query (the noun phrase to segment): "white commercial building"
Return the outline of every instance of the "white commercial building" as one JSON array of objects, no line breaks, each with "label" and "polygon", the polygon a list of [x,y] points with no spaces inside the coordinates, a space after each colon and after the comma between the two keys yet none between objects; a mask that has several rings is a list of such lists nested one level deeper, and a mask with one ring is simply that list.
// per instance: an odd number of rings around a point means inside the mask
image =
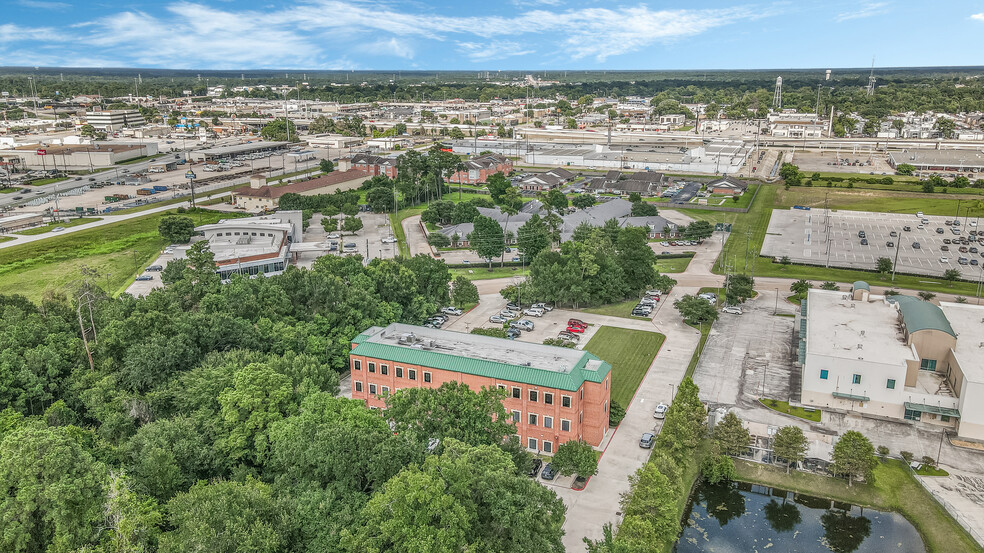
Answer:
[{"label": "white commercial building", "polygon": [[130,127],[144,125],[145,121],[141,113],[136,110],[104,110],[100,111],[86,112],[86,122],[94,128],[110,132],[118,130],[125,127]]},{"label": "white commercial building", "polygon": [[203,233],[214,256],[218,272],[222,279],[227,279],[236,274],[252,275],[263,274],[268,276],[279,274],[285,270],[289,263],[291,244],[302,240],[302,220],[300,211],[283,211],[271,216],[221,220],[214,224],[199,226],[195,230]]},{"label": "white commercial building", "polygon": [[917,421],[953,430],[961,437],[984,441],[984,306],[943,302],[940,306],[911,296],[871,296],[866,282],[856,282],[851,293],[811,289],[798,317],[800,339],[799,362],[802,366],[801,402],[803,406],[848,411],[866,415]]}]

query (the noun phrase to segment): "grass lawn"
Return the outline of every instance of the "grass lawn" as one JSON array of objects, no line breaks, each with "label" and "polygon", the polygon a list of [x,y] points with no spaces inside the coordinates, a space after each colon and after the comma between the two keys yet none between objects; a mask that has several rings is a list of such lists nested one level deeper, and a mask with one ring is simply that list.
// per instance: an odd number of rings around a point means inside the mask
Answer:
[{"label": "grass lawn", "polygon": [[687,324],[700,331],[701,333],[697,347],[694,352],[684,376],[684,378],[689,378],[693,376],[696,367],[712,326],[712,324],[699,325]]},{"label": "grass lawn", "polygon": [[680,258],[659,258],[655,266],[660,273],[681,273],[686,271],[693,257],[684,257]]},{"label": "grass lawn", "polygon": [[807,420],[817,422],[821,422],[821,411],[817,409],[811,411],[800,407],[790,406],[788,402],[764,398],[759,398],[759,402],[766,407],[775,411],[788,414]]},{"label": "grass lawn", "polygon": [[977,194],[968,195],[966,191],[976,189],[965,189],[949,194],[892,191],[888,190],[854,189],[818,187],[791,187],[788,191],[776,186],[777,190],[775,207],[789,207],[799,205],[822,208],[826,197],[830,209],[900,213],[914,213],[921,211],[929,215],[956,216],[957,205],[960,200],[961,217],[965,209],[970,208],[969,216],[984,215],[984,206],[976,205],[981,196]]},{"label": "grass lawn", "polygon": [[0,243],[14,240],[16,239],[14,237],[6,236],[0,236]]},{"label": "grass lawn", "polygon": [[[169,211],[63,235],[57,235],[27,244],[0,249],[0,288],[7,293],[19,293],[34,301],[39,301],[45,291],[64,292],[80,280],[83,268],[96,274],[92,278],[96,285],[115,292],[131,280],[152,260],[158,255],[166,243],[158,234],[157,227],[161,218],[175,212]],[[236,214],[210,212],[193,214],[196,224],[212,223],[222,218],[236,217]]]},{"label": "grass lawn", "polygon": [[472,268],[453,268],[449,269],[452,279],[458,276],[463,276],[469,280],[483,280],[518,276],[522,276],[522,267],[498,267],[494,262],[491,271],[487,265],[481,265],[477,264]]},{"label": "grass lawn", "polygon": [[5,189],[0,189],[0,194],[8,194],[15,193],[20,189],[18,188],[3,188]]},{"label": "grass lawn", "polygon": [[874,470],[874,483],[849,486],[845,480],[794,471],[787,476],[784,469],[736,459],[735,463],[739,480],[765,485],[863,506],[901,513],[914,525],[922,537],[928,553],[973,552],[984,551],[973,539],[932,497],[914,478],[905,464],[896,460],[880,461]]},{"label": "grass lawn", "polygon": [[119,162],[118,165],[127,165],[137,163],[143,161],[151,160],[159,158],[163,156],[168,155],[168,153],[160,153],[152,155],[146,156],[142,156],[135,158]]},{"label": "grass lawn", "polygon": [[579,311],[595,314],[633,319],[642,320],[650,320],[650,317],[640,317],[631,315],[632,310],[640,302],[637,300],[627,300],[622,302],[587,308],[580,308]]},{"label": "grass lawn", "polygon": [[916,470],[916,474],[923,476],[949,476],[949,473],[945,470],[934,467],[930,465],[923,464]]},{"label": "grass lawn", "polygon": [[612,365],[611,398],[624,407],[628,407],[635,392],[648,370],[665,339],[664,335],[658,333],[638,330],[632,330],[606,326],[602,326],[585,346],[584,349]]},{"label": "grass lawn", "polygon": [[67,222],[60,222],[52,223],[42,226],[15,232],[15,234],[26,235],[37,235],[51,232],[54,228],[61,227],[67,228],[103,220],[100,218],[95,218],[81,217]]},{"label": "grass lawn", "polygon": [[60,182],[69,180],[68,178],[62,177],[58,177],[54,178],[50,178],[34,180],[29,183],[32,186],[38,186]]}]

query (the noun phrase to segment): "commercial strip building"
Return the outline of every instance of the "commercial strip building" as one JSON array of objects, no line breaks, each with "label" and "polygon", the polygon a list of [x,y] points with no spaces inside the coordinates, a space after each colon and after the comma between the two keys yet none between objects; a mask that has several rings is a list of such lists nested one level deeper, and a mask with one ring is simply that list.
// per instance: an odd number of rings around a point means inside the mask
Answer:
[{"label": "commercial strip building", "polygon": [[272,186],[267,183],[265,174],[255,174],[251,176],[249,185],[235,190],[231,193],[231,203],[250,212],[271,211],[278,207],[280,198],[285,194],[292,193],[303,195],[312,195],[332,193],[336,190],[349,190],[359,187],[368,177],[360,171],[352,169],[347,171],[335,171],[326,175],[309,180],[281,186]]},{"label": "commercial strip building", "polygon": [[275,142],[258,141],[248,143],[210,148],[193,151],[188,155],[191,161],[196,162],[231,158],[235,156],[276,150],[290,145],[290,142]]},{"label": "commercial strip building", "polygon": [[370,409],[385,408],[384,394],[412,387],[436,388],[447,382],[459,382],[476,391],[484,387],[503,389],[508,396],[502,403],[516,425],[520,442],[531,450],[553,453],[559,445],[569,440],[583,439],[593,446],[599,446],[608,430],[611,365],[585,351],[403,324],[393,323],[386,327],[371,327],[353,339],[350,361],[353,399],[362,399]]},{"label": "commercial strip building", "polygon": [[40,213],[15,213],[4,216],[0,216],[0,235],[17,230],[43,224],[43,215]]},{"label": "commercial strip building", "polygon": [[947,150],[925,149],[909,149],[899,152],[895,151],[889,152],[889,163],[893,169],[902,164],[908,164],[913,166],[916,172],[923,173],[946,173],[967,174],[971,177],[973,173],[984,173],[984,150],[979,148],[975,150]]},{"label": "commercial strip building", "polygon": [[263,274],[269,276],[279,274],[288,266],[291,243],[302,241],[302,215],[300,211],[283,211],[271,216],[220,220],[216,223],[196,227],[196,231],[203,233],[214,256],[218,273],[223,280],[227,279],[236,274],[253,275]]},{"label": "commercial strip building", "polygon": [[915,421],[954,431],[962,438],[984,440],[984,306],[943,302],[938,306],[911,296],[872,296],[866,282],[856,282],[850,292],[810,290],[798,316],[799,348],[798,362],[802,367],[801,403],[805,407],[833,409],[886,418]]},{"label": "commercial strip building", "polygon": [[86,170],[99,167],[109,167],[115,164],[132,159],[158,154],[157,142],[140,143],[102,142],[104,143],[53,145],[29,144],[7,149],[0,149],[0,158],[9,161],[16,159],[19,167],[32,170]]},{"label": "commercial strip building", "polygon": [[141,113],[137,110],[102,110],[98,111],[86,112],[86,123],[97,129],[112,132],[127,127],[140,126],[145,124],[145,120]]}]

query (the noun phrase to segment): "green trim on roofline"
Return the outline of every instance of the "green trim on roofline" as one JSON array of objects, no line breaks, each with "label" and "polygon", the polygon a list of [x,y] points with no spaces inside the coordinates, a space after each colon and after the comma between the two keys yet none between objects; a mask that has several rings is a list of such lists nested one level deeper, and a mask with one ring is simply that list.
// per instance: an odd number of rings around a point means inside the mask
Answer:
[{"label": "green trim on roofline", "polygon": [[922,330],[936,330],[944,332],[956,338],[956,334],[942,310],[934,304],[912,296],[898,295],[889,297],[887,301],[897,304],[902,316],[904,324],[909,334]]},{"label": "green trim on roofline", "polygon": [[[572,392],[578,390],[585,381],[599,383],[611,372],[610,364],[585,351],[576,365],[567,373],[538,368],[465,357],[434,351],[364,341],[351,350],[350,355],[384,360],[396,363],[404,363],[461,373],[532,385],[549,387]],[[586,368],[587,363],[592,360],[601,361],[597,371]],[[361,335],[352,341],[358,343],[359,338],[366,339]]]}]

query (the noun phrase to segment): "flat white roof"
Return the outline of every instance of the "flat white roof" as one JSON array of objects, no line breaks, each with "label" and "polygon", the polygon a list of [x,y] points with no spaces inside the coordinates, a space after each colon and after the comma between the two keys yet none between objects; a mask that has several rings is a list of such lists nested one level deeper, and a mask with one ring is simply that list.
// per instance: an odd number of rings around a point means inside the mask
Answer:
[{"label": "flat white roof", "polygon": [[807,313],[807,353],[876,363],[902,365],[908,360],[914,360],[915,356],[905,341],[898,322],[898,311],[894,306],[885,301],[883,296],[870,296],[870,301],[853,301],[846,292],[811,289],[808,294]]},{"label": "flat white roof", "polygon": [[980,383],[984,382],[984,306],[946,302],[941,302],[940,307],[957,335],[956,346],[954,353],[958,363],[968,381]]}]

